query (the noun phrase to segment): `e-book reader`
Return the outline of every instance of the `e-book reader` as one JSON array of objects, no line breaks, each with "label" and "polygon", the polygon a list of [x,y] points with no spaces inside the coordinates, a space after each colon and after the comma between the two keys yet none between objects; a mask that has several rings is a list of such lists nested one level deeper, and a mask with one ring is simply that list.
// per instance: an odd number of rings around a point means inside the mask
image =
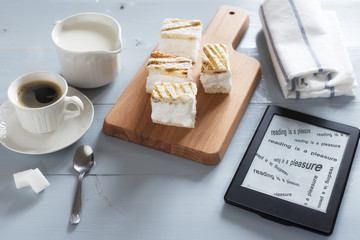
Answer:
[{"label": "e-book reader", "polygon": [[355,152],[359,137],[359,129],[353,127],[275,106],[269,106],[264,115],[225,195],[225,202],[256,212],[264,217],[287,224],[292,224],[327,235],[332,233]]}]

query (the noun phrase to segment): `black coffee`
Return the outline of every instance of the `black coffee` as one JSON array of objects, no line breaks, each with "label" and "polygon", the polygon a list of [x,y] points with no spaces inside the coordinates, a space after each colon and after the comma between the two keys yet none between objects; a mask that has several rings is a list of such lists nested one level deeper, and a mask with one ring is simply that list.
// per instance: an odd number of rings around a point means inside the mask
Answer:
[{"label": "black coffee", "polygon": [[18,102],[22,105],[26,107],[33,108],[37,108],[46,106],[51,104],[57,101],[61,97],[62,93],[60,86],[52,82],[44,80],[37,80],[25,84],[18,88]]}]

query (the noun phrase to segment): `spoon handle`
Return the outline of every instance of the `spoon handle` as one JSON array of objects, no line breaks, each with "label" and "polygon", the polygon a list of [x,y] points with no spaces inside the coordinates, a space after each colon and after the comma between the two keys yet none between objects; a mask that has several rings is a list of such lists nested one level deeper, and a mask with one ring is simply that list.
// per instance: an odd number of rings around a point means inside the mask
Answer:
[{"label": "spoon handle", "polygon": [[77,224],[80,222],[81,210],[81,206],[82,200],[81,196],[82,188],[82,182],[84,174],[80,174],[78,180],[77,187],[75,195],[71,213],[70,218],[70,223],[73,224]]}]

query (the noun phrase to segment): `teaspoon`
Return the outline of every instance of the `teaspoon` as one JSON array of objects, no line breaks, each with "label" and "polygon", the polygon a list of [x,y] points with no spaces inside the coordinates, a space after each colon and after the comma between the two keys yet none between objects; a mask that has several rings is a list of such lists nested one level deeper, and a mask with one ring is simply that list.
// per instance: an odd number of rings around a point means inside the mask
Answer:
[{"label": "teaspoon", "polygon": [[74,169],[79,173],[78,184],[77,182],[77,187],[73,204],[70,219],[70,223],[73,224],[77,224],[80,222],[81,210],[81,203],[82,181],[85,174],[91,169],[94,164],[94,155],[93,151],[91,147],[87,145],[80,145],[75,152],[73,160]]}]

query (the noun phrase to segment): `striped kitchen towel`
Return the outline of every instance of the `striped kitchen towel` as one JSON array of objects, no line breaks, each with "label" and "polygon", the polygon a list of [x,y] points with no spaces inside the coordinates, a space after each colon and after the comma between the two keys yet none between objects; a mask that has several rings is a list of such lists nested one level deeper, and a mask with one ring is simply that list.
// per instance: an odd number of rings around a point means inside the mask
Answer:
[{"label": "striped kitchen towel", "polygon": [[267,43],[274,67],[282,90],[285,98],[306,98],[331,97],[343,95],[354,96],[354,88],[357,84],[349,57],[342,38],[342,34],[338,20],[335,12],[331,11],[323,11],[318,0],[267,0],[260,6],[259,13]]}]

